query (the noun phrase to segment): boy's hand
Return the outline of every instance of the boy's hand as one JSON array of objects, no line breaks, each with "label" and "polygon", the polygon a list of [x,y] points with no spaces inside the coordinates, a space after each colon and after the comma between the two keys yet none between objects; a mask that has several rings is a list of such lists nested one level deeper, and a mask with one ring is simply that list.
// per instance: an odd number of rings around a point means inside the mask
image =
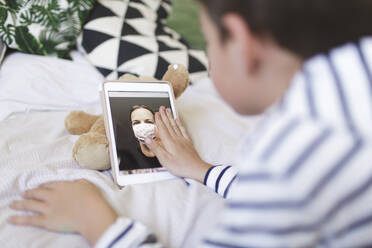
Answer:
[{"label": "boy's hand", "polygon": [[87,238],[91,245],[95,244],[98,239],[111,224],[115,222],[117,215],[115,212],[103,197],[99,189],[91,183],[85,180],[80,180],[71,182],[53,182],[44,184],[35,189],[29,190],[24,193],[24,200],[12,202],[10,207],[16,210],[27,211],[32,211],[38,215],[25,215],[13,216],[9,218],[9,222],[16,225],[28,225],[43,228],[51,231],[64,232],[75,232],[80,233]]},{"label": "boy's hand", "polygon": [[179,119],[175,120],[174,119],[170,109],[166,109],[162,106],[157,114],[155,114],[155,119],[158,135],[161,141],[154,141],[150,139],[146,139],[146,144],[156,156],[163,167],[176,176],[190,178],[194,179],[200,182],[203,182],[206,173],[211,166],[203,161],[202,160],[195,149],[189,136],[186,130]]}]

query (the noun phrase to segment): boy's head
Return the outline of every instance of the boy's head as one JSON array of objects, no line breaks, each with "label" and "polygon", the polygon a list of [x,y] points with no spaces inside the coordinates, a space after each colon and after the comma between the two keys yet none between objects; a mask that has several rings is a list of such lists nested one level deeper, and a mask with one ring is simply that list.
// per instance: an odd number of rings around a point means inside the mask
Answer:
[{"label": "boy's head", "polygon": [[351,41],[356,41],[363,36],[372,35],[372,0],[366,0],[228,0],[199,0],[203,6],[202,17],[203,28],[208,44],[211,63],[211,73],[217,88],[225,99],[239,112],[243,114],[253,114],[260,113],[282,96],[296,71],[300,66],[302,61],[316,54],[328,51],[332,48]]}]

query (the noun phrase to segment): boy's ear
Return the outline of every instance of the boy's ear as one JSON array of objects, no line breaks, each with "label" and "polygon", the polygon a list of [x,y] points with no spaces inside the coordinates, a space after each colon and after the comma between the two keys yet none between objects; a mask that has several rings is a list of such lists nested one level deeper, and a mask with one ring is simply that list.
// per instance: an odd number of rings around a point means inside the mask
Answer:
[{"label": "boy's ear", "polygon": [[242,66],[241,70],[248,70],[249,73],[255,73],[261,61],[261,55],[263,51],[262,39],[253,33],[252,33],[251,29],[244,19],[240,16],[236,14],[231,13],[225,15],[222,19],[222,23],[224,27],[227,34],[227,37],[225,41],[230,53],[230,55],[241,59],[240,63],[235,66]]}]

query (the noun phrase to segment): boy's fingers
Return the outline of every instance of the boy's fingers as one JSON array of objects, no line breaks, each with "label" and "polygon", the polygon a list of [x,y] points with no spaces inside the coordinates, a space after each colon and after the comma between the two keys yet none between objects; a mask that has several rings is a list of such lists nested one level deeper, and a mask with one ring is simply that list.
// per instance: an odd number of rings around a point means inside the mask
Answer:
[{"label": "boy's fingers", "polygon": [[157,127],[160,139],[161,140],[166,144],[169,144],[171,137],[169,131],[161,119],[160,114],[158,113],[155,114],[156,127]]},{"label": "boy's fingers", "polygon": [[185,128],[179,118],[176,120],[176,122],[184,138],[188,139],[186,140],[191,140],[186,129]]},{"label": "boy's fingers", "polygon": [[71,182],[71,183],[75,183],[73,184],[77,183],[90,185],[95,186],[92,182],[84,178],[80,178],[82,179],[78,179]]},{"label": "boy's fingers", "polygon": [[51,192],[49,189],[47,189],[39,187],[39,188],[34,189],[26,191],[24,194],[24,198],[26,199],[30,199],[44,201],[48,199]]},{"label": "boy's fingers", "polygon": [[25,225],[39,227],[45,227],[45,219],[43,216],[39,215],[33,216],[26,215],[24,216],[12,216],[7,220],[11,223],[17,225]]},{"label": "boy's fingers", "polygon": [[55,189],[64,185],[66,183],[62,181],[52,181],[54,182],[49,182],[41,184],[39,187],[47,189]]},{"label": "boy's fingers", "polygon": [[175,135],[175,133],[171,124],[166,113],[165,107],[161,106],[163,107],[160,107],[159,111],[161,118],[161,119],[168,131],[170,135],[174,137]]},{"label": "boy's fingers", "polygon": [[174,132],[177,136],[182,136],[182,134],[179,128],[174,119],[172,112],[170,108],[167,108],[166,111],[166,113],[172,128]]},{"label": "boy's fingers", "polygon": [[145,141],[146,144],[149,148],[155,155],[158,159],[160,161],[164,161],[166,157],[167,153],[167,151],[157,142],[148,138]]},{"label": "boy's fingers", "polygon": [[32,200],[24,200],[20,201],[13,201],[10,206],[13,209],[23,211],[31,211],[41,213],[45,213],[47,209],[47,207],[43,202]]}]

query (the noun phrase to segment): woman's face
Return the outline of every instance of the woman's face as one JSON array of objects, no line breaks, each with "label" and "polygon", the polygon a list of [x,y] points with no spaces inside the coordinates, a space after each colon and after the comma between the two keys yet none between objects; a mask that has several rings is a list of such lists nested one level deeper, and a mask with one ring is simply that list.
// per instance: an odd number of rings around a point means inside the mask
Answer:
[{"label": "woman's face", "polygon": [[131,117],[132,127],[139,124],[146,123],[150,124],[154,124],[154,116],[151,111],[148,110],[144,108],[140,108],[135,110],[134,110],[131,115]]},{"label": "woman's face", "polygon": [[132,128],[135,136],[138,140],[140,143],[144,143],[146,138],[150,138],[154,139],[155,137],[155,133],[154,116],[152,112],[147,109],[143,108],[139,108],[139,109],[134,110],[131,115]]}]

